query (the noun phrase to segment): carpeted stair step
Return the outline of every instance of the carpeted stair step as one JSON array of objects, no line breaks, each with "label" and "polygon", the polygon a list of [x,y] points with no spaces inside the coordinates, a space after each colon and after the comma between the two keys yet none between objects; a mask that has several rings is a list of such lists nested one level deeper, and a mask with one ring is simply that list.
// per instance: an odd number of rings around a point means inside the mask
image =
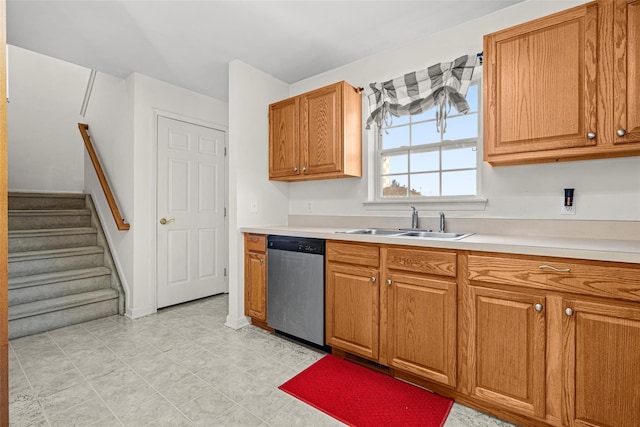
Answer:
[{"label": "carpeted stair step", "polygon": [[85,194],[36,193],[22,193],[10,192],[8,199],[8,209],[11,210],[54,209],[85,209]]},{"label": "carpeted stair step", "polygon": [[70,248],[35,251],[12,253],[8,254],[8,277],[11,278],[36,274],[93,267],[103,265],[104,257],[104,249],[99,246],[90,246],[88,247]]},{"label": "carpeted stair step", "polygon": [[66,210],[8,210],[8,230],[27,230],[36,229],[59,228],[91,227],[91,214],[89,209],[68,209]]},{"label": "carpeted stair step", "polygon": [[38,274],[16,277],[9,279],[8,282],[9,293],[8,291],[9,306],[11,306],[53,298],[57,298],[74,294],[109,288],[111,283],[110,278],[111,270],[106,267],[99,267]]},{"label": "carpeted stair step", "polygon": [[94,291],[81,293],[57,298],[10,306],[8,314],[9,322],[9,339],[15,338],[47,331],[108,316],[118,314],[118,291],[111,289],[103,289]]},{"label": "carpeted stair step", "polygon": [[23,230],[13,230],[8,232],[8,249],[9,253],[54,249],[90,246],[95,246],[97,243],[97,230],[92,227],[79,227],[77,228],[43,229]]}]

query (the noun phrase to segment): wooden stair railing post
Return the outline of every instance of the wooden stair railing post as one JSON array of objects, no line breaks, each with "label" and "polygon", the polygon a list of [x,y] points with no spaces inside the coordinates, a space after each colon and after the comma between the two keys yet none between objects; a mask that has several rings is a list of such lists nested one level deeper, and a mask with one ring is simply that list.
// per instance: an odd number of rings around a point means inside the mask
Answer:
[{"label": "wooden stair railing post", "polygon": [[118,230],[125,231],[130,229],[130,224],[126,223],[121,214],[102,168],[99,160],[95,151],[88,132],[88,124],[78,123],[78,126],[87,150],[107,200],[112,214],[117,226]]}]

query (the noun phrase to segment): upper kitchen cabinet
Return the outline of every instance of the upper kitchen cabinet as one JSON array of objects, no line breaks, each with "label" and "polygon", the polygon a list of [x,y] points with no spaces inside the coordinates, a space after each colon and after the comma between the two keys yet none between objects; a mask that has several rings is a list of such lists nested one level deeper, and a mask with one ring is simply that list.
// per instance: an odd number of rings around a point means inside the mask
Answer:
[{"label": "upper kitchen cabinet", "polygon": [[299,175],[299,154],[298,131],[299,126],[298,122],[299,98],[290,98],[270,105],[269,110],[269,171],[270,179],[281,179]]},{"label": "upper kitchen cabinet", "polygon": [[609,8],[613,7],[614,24],[613,29],[613,93],[608,95],[613,103],[614,116],[613,121],[614,129],[609,129],[610,133],[614,135],[614,144],[621,144],[634,143],[640,142],[640,1],[617,0],[613,5],[609,4]]},{"label": "upper kitchen cabinet", "polygon": [[360,91],[343,81],[269,105],[269,176],[270,180],[295,181],[350,177],[360,177],[362,173],[361,129],[362,125],[362,101]]},{"label": "upper kitchen cabinet", "polygon": [[484,160],[493,165],[519,164],[640,155],[640,125],[639,76],[637,71],[640,9],[640,1],[608,0],[586,4],[485,36],[484,41]]}]

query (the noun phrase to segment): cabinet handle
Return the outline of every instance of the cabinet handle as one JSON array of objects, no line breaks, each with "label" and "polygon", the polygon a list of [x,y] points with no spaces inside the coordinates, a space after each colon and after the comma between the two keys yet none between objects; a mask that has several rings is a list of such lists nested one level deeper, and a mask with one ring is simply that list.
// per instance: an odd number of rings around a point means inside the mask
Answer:
[{"label": "cabinet handle", "polygon": [[573,310],[571,308],[567,308],[566,307],[565,312],[567,316],[572,316],[573,314]]},{"label": "cabinet handle", "polygon": [[298,167],[294,167],[293,170],[294,172],[298,172]]},{"label": "cabinet handle", "polygon": [[621,137],[625,136],[627,132],[626,131],[625,129],[621,128],[617,130],[617,135]]},{"label": "cabinet handle", "polygon": [[372,283],[376,282],[376,277],[371,277],[370,280]]},{"label": "cabinet handle", "polygon": [[392,284],[392,280],[391,279],[387,279],[386,282],[387,285],[391,285]]},{"label": "cabinet handle", "polygon": [[596,133],[594,132],[588,132],[587,134],[587,138],[591,140],[595,139],[596,137]]},{"label": "cabinet handle", "polygon": [[537,303],[534,307],[537,312],[541,312],[543,309],[544,308],[542,304]]},{"label": "cabinet handle", "polygon": [[558,272],[569,272],[572,270],[569,268],[565,268],[563,269],[548,265],[540,265],[539,268],[542,269],[549,269]]}]

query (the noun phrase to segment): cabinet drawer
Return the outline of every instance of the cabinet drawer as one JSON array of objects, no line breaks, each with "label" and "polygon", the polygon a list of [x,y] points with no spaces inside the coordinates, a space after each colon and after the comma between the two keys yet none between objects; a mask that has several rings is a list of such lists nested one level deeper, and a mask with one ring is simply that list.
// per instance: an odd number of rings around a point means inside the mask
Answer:
[{"label": "cabinet drawer", "polygon": [[326,257],[327,261],[336,262],[373,267],[379,267],[380,252],[379,247],[366,245],[349,243],[327,242],[326,249]]},{"label": "cabinet drawer", "polygon": [[245,251],[264,253],[266,252],[266,236],[257,234],[245,234]]},{"label": "cabinet drawer", "polygon": [[502,256],[480,255],[470,254],[468,260],[469,280],[477,281],[585,294],[604,297],[617,298],[640,301],[640,266],[628,264],[606,263],[557,258],[532,258],[512,256]]},{"label": "cabinet drawer", "polygon": [[392,248],[386,248],[386,268],[388,269],[430,274],[452,277],[456,277],[456,253],[452,252],[406,248]]}]

